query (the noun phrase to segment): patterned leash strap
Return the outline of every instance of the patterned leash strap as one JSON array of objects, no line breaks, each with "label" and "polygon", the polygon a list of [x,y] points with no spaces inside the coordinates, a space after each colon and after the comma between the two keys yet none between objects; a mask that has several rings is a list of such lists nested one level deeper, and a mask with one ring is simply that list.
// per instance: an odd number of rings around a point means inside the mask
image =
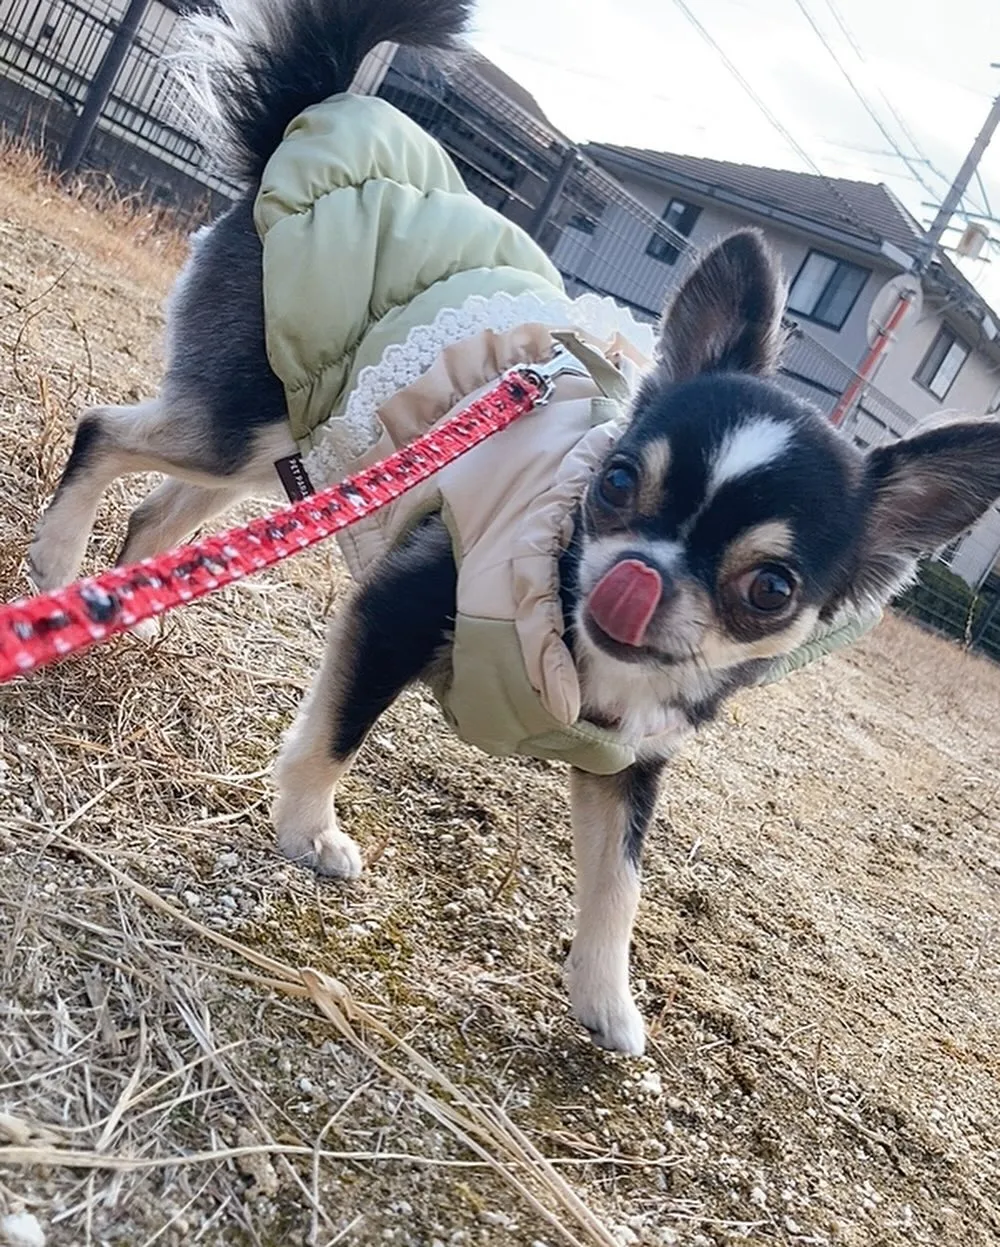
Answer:
[{"label": "patterned leash strap", "polygon": [[550,398],[556,376],[567,370],[558,352],[547,364],[516,367],[505,374],[495,388],[438,427],[379,463],[327,489],[240,528],[187,545],[130,566],[116,568],[50,593],[0,606],[0,684],[91,647],[175,607],[194,601],[243,577],[273,565],[373,514]]}]

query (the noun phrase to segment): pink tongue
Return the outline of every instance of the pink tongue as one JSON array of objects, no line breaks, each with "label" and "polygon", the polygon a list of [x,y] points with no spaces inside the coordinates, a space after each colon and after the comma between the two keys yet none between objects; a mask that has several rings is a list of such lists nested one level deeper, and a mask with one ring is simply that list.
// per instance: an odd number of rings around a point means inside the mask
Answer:
[{"label": "pink tongue", "polygon": [[627,559],[618,563],[600,580],[591,593],[588,605],[593,618],[603,631],[618,642],[634,646],[641,646],[648,625],[659,603],[662,592],[661,577],[657,571],[639,560]]}]

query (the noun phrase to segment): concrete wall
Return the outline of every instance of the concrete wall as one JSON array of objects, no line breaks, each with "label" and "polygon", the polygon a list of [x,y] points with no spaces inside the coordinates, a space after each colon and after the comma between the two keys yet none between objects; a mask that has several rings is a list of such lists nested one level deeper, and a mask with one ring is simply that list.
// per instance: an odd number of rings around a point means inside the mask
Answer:
[{"label": "concrete wall", "polygon": [[[623,209],[609,207],[593,235],[574,240],[569,230],[554,255],[557,264],[584,256],[582,276],[619,297],[640,302],[657,293],[661,298],[681,276],[686,266],[683,256],[673,267],[644,254],[651,232],[633,220]],[[627,191],[660,218],[670,199],[676,197],[699,205],[702,209],[689,240],[695,249],[703,250],[734,229],[751,224],[759,224],[778,253],[790,284],[813,245],[824,252],[857,262],[857,258],[824,242],[813,242],[807,237],[679,190],[674,192],[652,181],[630,176],[621,179]],[[888,267],[873,271],[839,332],[802,317],[797,317],[812,338],[851,367],[857,367],[867,348],[866,325],[873,298],[891,273]]]},{"label": "concrete wall", "polygon": [[876,385],[918,418],[944,410],[952,410],[975,414],[986,414],[1000,387],[1000,367],[980,351],[973,350],[963,365],[945,399],[939,399],[913,379],[937,334],[945,322],[940,312],[926,301],[920,314],[905,321],[895,343],[885,356],[874,378]]},{"label": "concrete wall", "polygon": [[949,562],[952,570],[972,585],[978,585],[993,566],[1000,575],[1000,506],[996,506],[988,513],[960,544]]}]

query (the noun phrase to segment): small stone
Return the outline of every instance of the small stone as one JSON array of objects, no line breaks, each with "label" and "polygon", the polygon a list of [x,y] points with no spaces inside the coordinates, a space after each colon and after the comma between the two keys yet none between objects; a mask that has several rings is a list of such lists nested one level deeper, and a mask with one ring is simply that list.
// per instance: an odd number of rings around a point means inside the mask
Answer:
[{"label": "small stone", "polygon": [[183,902],[190,908],[197,909],[201,907],[201,900],[198,895],[190,891],[185,891],[182,895]]},{"label": "small stone", "polygon": [[485,891],[480,887],[476,886],[465,890],[464,897],[465,902],[472,910],[481,912],[486,909],[488,902]]},{"label": "small stone", "polygon": [[645,1071],[638,1081],[638,1089],[644,1094],[657,1098],[663,1094],[663,1089],[661,1076],[659,1072],[653,1068]]},{"label": "small stone", "polygon": [[798,1224],[792,1217],[786,1216],[784,1219],[784,1226],[788,1233],[794,1235],[798,1235],[802,1233],[801,1227]]},{"label": "small stone", "polygon": [[10,1247],[45,1247],[46,1237],[41,1225],[34,1215],[26,1212],[20,1212],[7,1215],[0,1222],[0,1233],[3,1237],[3,1242]]},{"label": "small stone", "polygon": [[487,1210],[483,1210],[478,1213],[478,1218],[481,1223],[486,1225],[500,1227],[507,1229],[511,1229],[514,1224],[508,1214],[503,1212]]},{"label": "small stone", "polygon": [[750,1202],[761,1208],[765,1208],[767,1204],[767,1196],[765,1190],[759,1186],[755,1186],[750,1193]]}]

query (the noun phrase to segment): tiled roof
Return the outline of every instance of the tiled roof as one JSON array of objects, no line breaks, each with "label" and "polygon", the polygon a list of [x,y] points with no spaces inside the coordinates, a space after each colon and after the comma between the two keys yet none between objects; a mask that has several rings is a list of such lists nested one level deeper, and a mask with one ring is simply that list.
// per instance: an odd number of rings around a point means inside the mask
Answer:
[{"label": "tiled roof", "polygon": [[650,175],[669,181],[672,175],[694,180],[766,205],[876,241],[887,241],[911,254],[921,235],[920,229],[893,194],[883,185],[660,152],[637,148],[603,144],[590,144],[584,150],[595,162],[613,165],[622,160],[643,165]]}]

